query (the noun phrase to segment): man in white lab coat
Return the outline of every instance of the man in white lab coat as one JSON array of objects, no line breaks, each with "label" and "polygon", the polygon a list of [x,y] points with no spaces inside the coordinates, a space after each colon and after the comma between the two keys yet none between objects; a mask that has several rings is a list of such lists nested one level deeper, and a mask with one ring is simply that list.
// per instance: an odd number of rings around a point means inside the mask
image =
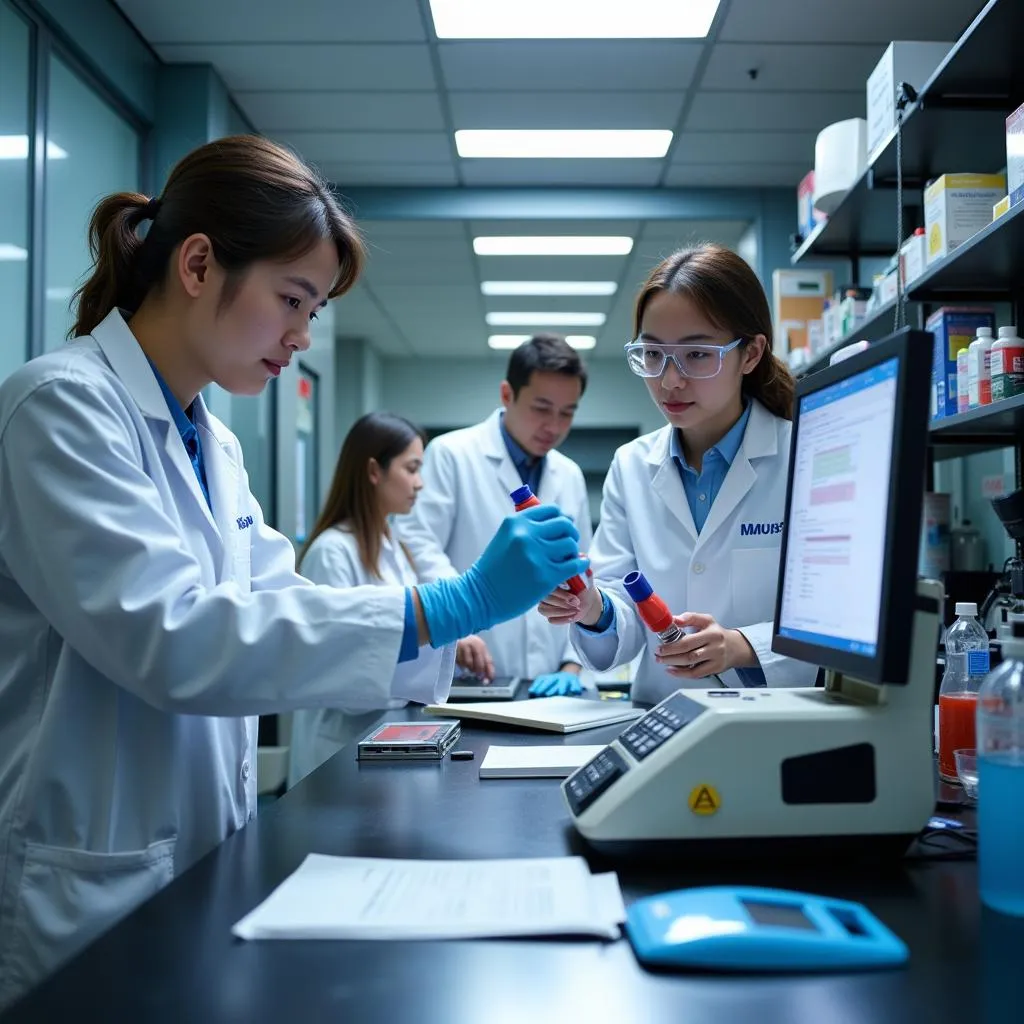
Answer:
[{"label": "man in white lab coat", "polygon": [[[580,467],[555,449],[566,439],[587,381],[586,371],[576,351],[558,335],[539,334],[511,353],[505,380],[500,385],[501,407],[482,423],[437,437],[427,446],[422,474],[424,486],[413,512],[400,520],[397,527],[411,554],[420,577],[430,580],[464,571],[476,559],[512,506],[509,493],[526,483],[543,503],[556,505],[576,523],[583,552],[588,549],[592,534],[586,486]],[[580,693],[579,659],[569,642],[567,627],[550,625],[535,609],[520,617],[487,631],[460,647],[460,663],[465,670],[483,675],[518,676],[534,679],[530,692],[536,696]]]}]

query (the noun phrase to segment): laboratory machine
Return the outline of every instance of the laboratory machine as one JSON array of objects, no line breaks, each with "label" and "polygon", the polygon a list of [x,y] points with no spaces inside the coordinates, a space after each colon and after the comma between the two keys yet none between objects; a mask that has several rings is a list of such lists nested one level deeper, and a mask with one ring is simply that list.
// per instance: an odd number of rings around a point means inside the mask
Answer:
[{"label": "laboratory machine", "polygon": [[931,337],[921,332],[906,330],[798,383],[791,448],[772,650],[825,668],[825,685],[817,688],[683,689],[667,697],[561,784],[575,827],[594,848],[613,855],[635,852],[758,858],[795,853],[903,852],[934,809],[933,720],[934,678],[941,584],[916,578],[927,448]]}]

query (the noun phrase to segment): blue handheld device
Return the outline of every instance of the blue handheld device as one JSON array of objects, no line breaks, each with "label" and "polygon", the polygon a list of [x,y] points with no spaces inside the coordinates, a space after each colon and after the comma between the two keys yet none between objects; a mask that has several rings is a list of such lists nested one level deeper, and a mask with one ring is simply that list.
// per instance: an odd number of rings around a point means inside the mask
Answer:
[{"label": "blue handheld device", "polygon": [[733,971],[819,971],[881,968],[902,965],[909,957],[905,944],[861,904],[792,891],[765,888],[720,886],[680,890],[639,900],[627,909],[626,931],[638,959],[647,965]]}]

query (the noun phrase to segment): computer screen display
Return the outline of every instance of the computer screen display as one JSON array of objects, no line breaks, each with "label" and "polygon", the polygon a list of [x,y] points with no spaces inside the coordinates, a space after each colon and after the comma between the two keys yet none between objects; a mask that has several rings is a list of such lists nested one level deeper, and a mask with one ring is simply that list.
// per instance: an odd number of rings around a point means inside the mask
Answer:
[{"label": "computer screen display", "polygon": [[928,444],[932,336],[906,328],[862,352],[798,381],[794,415],[772,650],[776,652],[873,683],[906,683],[914,612],[917,601],[917,563]]},{"label": "computer screen display", "polygon": [[788,536],[778,635],[874,658],[878,651],[899,362],[895,357],[800,399],[800,427],[792,455],[792,491],[787,519]]}]

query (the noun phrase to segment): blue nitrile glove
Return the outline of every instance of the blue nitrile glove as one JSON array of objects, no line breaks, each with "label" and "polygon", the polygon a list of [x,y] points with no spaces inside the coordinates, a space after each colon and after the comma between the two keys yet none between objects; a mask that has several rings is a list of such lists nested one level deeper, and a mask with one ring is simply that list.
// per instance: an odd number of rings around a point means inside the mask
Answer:
[{"label": "blue nitrile glove", "polygon": [[535,678],[528,691],[530,697],[547,697],[559,695],[570,696],[576,696],[583,692],[583,687],[578,674],[560,671],[553,673],[545,674]]},{"label": "blue nitrile glove", "polygon": [[467,571],[458,577],[441,579],[416,587],[434,648],[523,615],[568,578],[586,572],[589,562],[578,553],[579,535],[571,520],[552,505],[540,505],[506,517],[483,553]]}]

